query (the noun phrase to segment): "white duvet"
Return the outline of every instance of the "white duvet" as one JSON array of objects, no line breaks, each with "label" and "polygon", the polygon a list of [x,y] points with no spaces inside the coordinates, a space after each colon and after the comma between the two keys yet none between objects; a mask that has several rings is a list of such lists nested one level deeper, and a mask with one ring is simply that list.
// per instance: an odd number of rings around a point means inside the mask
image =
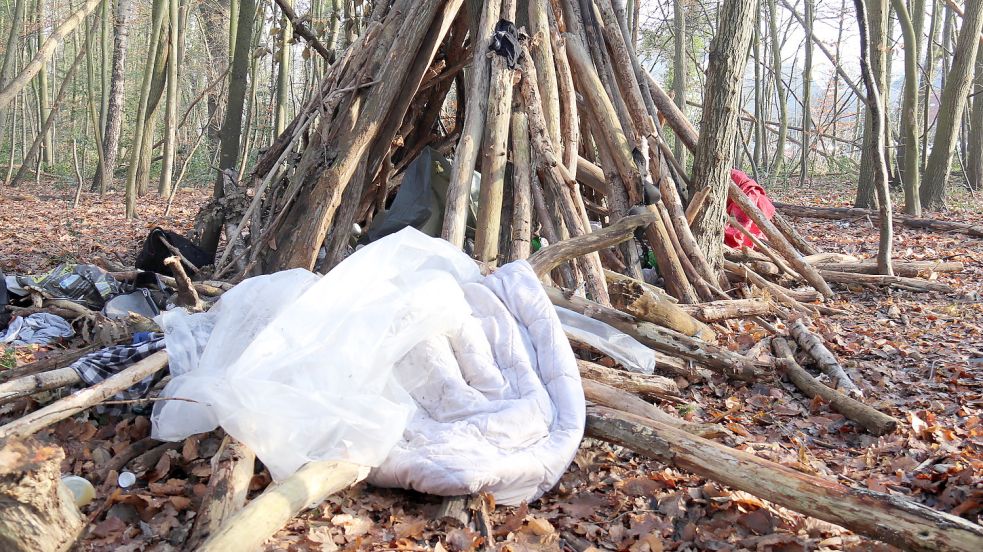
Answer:
[{"label": "white duvet", "polygon": [[554,486],[573,458],[584,432],[585,404],[576,362],[559,320],[528,263],[514,262],[483,278],[472,260],[445,242],[408,228],[361,249],[323,277],[299,269],[246,280],[224,295],[209,312],[191,315],[179,310],[161,315],[173,378],[162,395],[193,400],[156,402],[152,430],[157,439],[176,440],[220,426],[253,449],[276,479],[284,479],[310,460],[346,460],[372,467],[368,480],[375,485],[407,488],[439,495],[491,492],[499,503],[510,505],[535,499]]}]

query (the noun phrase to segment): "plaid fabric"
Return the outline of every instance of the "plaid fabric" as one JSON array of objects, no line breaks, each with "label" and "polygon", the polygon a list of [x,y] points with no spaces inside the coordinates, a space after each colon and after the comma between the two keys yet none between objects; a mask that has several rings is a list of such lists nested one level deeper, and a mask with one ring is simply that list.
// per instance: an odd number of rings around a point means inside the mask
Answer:
[{"label": "plaid fabric", "polygon": [[[86,355],[70,366],[87,386],[96,384],[114,375],[146,358],[165,347],[164,333],[151,333],[135,338],[140,342],[133,344],[112,346]],[[115,395],[112,400],[131,400],[144,398],[150,390],[160,373],[147,377],[130,388]],[[99,412],[121,413],[126,409],[114,407],[108,409],[100,407]],[[141,404],[134,410],[145,410]]]}]

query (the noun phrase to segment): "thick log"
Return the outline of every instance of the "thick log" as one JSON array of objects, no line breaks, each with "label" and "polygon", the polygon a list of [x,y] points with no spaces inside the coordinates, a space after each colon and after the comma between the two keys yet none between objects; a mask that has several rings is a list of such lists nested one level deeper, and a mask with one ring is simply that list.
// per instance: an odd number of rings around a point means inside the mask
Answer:
[{"label": "thick log", "polygon": [[680,395],[678,386],[672,379],[662,376],[641,374],[605,367],[595,363],[583,360],[577,360],[578,366],[582,378],[592,380],[624,391],[628,393],[645,397],[678,399]]},{"label": "thick log", "polygon": [[697,191],[695,195],[691,198],[689,203],[686,208],[685,214],[688,225],[692,226],[693,222],[705,206],[709,197],[711,190],[710,188],[704,188]]},{"label": "thick log", "polygon": [[572,259],[610,247],[633,238],[635,229],[639,227],[651,224],[656,214],[642,214],[627,217],[607,227],[595,232],[578,236],[544,247],[529,257],[528,261],[538,276],[542,277],[561,264]]},{"label": "thick log", "polygon": [[40,392],[69,386],[81,381],[74,369],[66,367],[23,377],[0,384],[0,404],[5,404],[19,398],[25,397]]},{"label": "thick log", "polygon": [[776,306],[773,302],[757,299],[740,299],[736,300],[725,300],[681,306],[682,310],[704,323],[713,323],[736,318],[744,318],[758,316],[769,316],[777,314]]},{"label": "thick log", "polygon": [[954,289],[946,284],[915,278],[910,278],[895,276],[850,273],[827,270],[819,270],[820,274],[828,281],[845,285],[861,285],[888,286],[915,292],[936,292],[950,294],[955,293]]},{"label": "thick log", "polygon": [[723,375],[746,381],[758,381],[769,378],[769,365],[756,362],[751,359],[718,346],[647,322],[639,321],[634,317],[580,297],[572,296],[568,297],[561,290],[554,288],[545,288],[553,304],[575,311],[613,326],[647,346],[657,351],[681,358],[691,360]]},{"label": "thick log", "polygon": [[750,200],[741,190],[738,186],[731,181],[728,187],[728,195],[741,209],[762,231],[768,239],[771,246],[779,252],[782,256],[806,281],[827,298],[832,298],[834,294],[820,273],[813,267],[806,262],[802,258],[780,232]]},{"label": "thick log", "polygon": [[678,304],[678,300],[670,295],[663,289],[659,287],[640,280],[635,279],[620,273],[610,270],[605,270],[605,277],[609,286],[617,282],[631,282],[636,283],[643,288],[649,293],[653,294],[661,300],[668,303]]},{"label": "thick log", "polygon": [[166,367],[168,362],[166,351],[159,351],[118,373],[95,385],[76,392],[45,407],[0,427],[0,440],[18,436],[28,436],[47,426],[72,416],[107,399]]},{"label": "thick log", "polygon": [[577,169],[577,178],[578,182],[585,185],[598,194],[602,196],[607,195],[607,185],[603,170],[595,164],[588,160],[578,156],[576,165]]},{"label": "thick log", "polygon": [[[785,215],[800,218],[814,218],[834,220],[855,219],[867,219],[872,223],[876,225],[879,221],[877,212],[859,208],[811,207],[778,202],[773,202],[777,209]],[[896,213],[893,218],[894,223],[910,228],[943,232],[959,233],[978,238],[983,237],[983,226],[979,225],[918,217]]]},{"label": "thick log", "polygon": [[687,304],[698,303],[699,299],[696,295],[674,250],[666,226],[658,212],[657,206],[651,204],[645,208],[658,216],[645,230],[645,236],[655,254],[660,271],[665,281],[667,290],[682,303]]},{"label": "thick log", "polygon": [[771,343],[777,358],[781,360],[779,367],[794,385],[811,399],[818,396],[830,404],[833,409],[866,429],[872,434],[878,436],[884,435],[894,432],[898,424],[897,420],[892,417],[882,413],[865,404],[827,386],[819,382],[798,365],[786,340],[781,337],[775,337]]},{"label": "thick log", "polygon": [[826,347],[821,338],[809,331],[800,319],[793,322],[789,327],[789,332],[802,349],[806,351],[816,362],[821,372],[831,379],[834,389],[855,397],[862,397],[863,393],[851,380],[830,350]]},{"label": "thick log", "polygon": [[61,464],[65,457],[63,450],[58,446],[45,445],[33,439],[10,440],[0,443],[0,532],[0,550],[7,552],[59,552],[71,549],[85,525],[85,519],[76,506],[71,492],[61,481]]},{"label": "thick log", "polygon": [[531,166],[528,121],[526,114],[520,111],[516,111],[512,113],[511,130],[514,174],[512,183],[513,193],[513,204],[509,254],[509,261],[529,258],[531,250],[532,224],[532,170]]},{"label": "thick log", "polygon": [[680,306],[663,300],[633,280],[627,278],[608,287],[611,296],[612,306],[641,320],[654,323],[690,336],[697,337],[706,341],[712,341],[716,340],[716,334],[706,325],[695,319]]},{"label": "thick log", "polygon": [[488,0],[484,4],[476,34],[472,38],[473,57],[471,67],[466,104],[467,108],[461,134],[455,152],[447,195],[447,202],[441,237],[459,247],[463,247],[466,228],[468,201],[474,169],[485,125],[488,94],[490,87],[490,74],[491,60],[488,50],[492,35],[501,10],[501,0]]},{"label": "thick log", "polygon": [[308,463],[290,477],[270,487],[240,511],[198,548],[198,552],[223,552],[259,549],[265,540],[274,534],[301,511],[321,502],[329,496],[356,483],[367,475],[367,469],[345,462],[318,461]]},{"label": "thick log", "polygon": [[712,441],[700,438],[660,422],[602,407],[588,407],[587,435],[626,447],[644,455],[746,492],[803,514],[839,525],[857,533],[892,544],[906,550],[931,551],[944,550],[974,552],[983,549],[983,527],[963,519],[896,496],[850,487],[759,458],[748,452],[732,449]]},{"label": "thick log", "polygon": [[250,449],[240,442],[227,435],[211,460],[211,475],[189,537],[185,544],[186,550],[196,550],[200,544],[223,526],[238,512],[244,507],[255,467],[255,455]]},{"label": "thick log", "polygon": [[582,380],[585,397],[589,402],[609,408],[620,410],[645,419],[649,419],[687,433],[710,439],[728,434],[727,430],[715,425],[694,423],[685,421],[664,411],[652,404],[627,392],[606,384],[588,379]]},{"label": "thick log", "polygon": [[[933,273],[953,273],[962,271],[965,267],[963,263],[957,262],[929,261],[915,261],[911,262],[893,261],[893,267],[895,276],[911,278],[927,278]],[[816,267],[822,270],[861,274],[877,274],[877,263],[864,261],[859,263],[839,262],[824,263]]]},{"label": "thick log", "polygon": [[[505,171],[508,159],[508,139],[511,120],[513,83],[514,72],[508,66],[504,56],[492,55],[491,67],[481,165],[482,174],[480,190],[474,253],[476,259],[494,266],[498,264],[502,208],[504,197],[504,189]],[[514,21],[516,10],[516,0],[502,0],[501,20]]]}]

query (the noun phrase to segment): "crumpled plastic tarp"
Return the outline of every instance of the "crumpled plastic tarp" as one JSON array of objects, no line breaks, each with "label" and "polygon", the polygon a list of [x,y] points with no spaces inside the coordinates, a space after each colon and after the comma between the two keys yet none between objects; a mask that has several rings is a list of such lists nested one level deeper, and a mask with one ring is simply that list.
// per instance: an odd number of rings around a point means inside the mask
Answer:
[{"label": "crumpled plastic tarp", "polygon": [[575,358],[552,306],[530,266],[524,261],[512,263],[483,278],[473,260],[446,242],[407,228],[362,248],[323,277],[298,269],[246,280],[225,294],[209,312],[191,315],[176,309],[157,318],[164,331],[173,377],[161,396],[195,400],[156,402],[152,419],[154,438],[173,441],[220,426],[254,450],[276,479],[283,479],[310,460],[345,460],[373,467],[368,482],[382,486],[397,486],[440,495],[491,492],[502,505],[534,500],[556,483],[575,455],[584,430],[585,403]]},{"label": "crumpled plastic tarp", "polygon": [[629,335],[606,323],[565,308],[556,305],[555,309],[562,325],[568,336],[574,339],[587,344],[609,356],[630,371],[652,375],[657,365],[657,359],[655,351],[647,347]]},{"label": "crumpled plastic tarp", "polygon": [[[761,210],[768,220],[772,219],[776,210],[763,188],[745,173],[737,169],[731,169],[731,179],[757,207]],[[757,237],[763,236],[761,231],[736,203],[728,198],[726,206],[727,213],[735,218],[744,228]],[[738,229],[728,223],[725,228],[725,244],[734,248],[748,247],[753,248],[753,242]]]},{"label": "crumpled plastic tarp", "polygon": [[74,331],[69,323],[61,317],[50,313],[35,313],[24,317],[19,317],[11,320],[6,330],[0,333],[0,344],[10,344],[14,346],[24,346],[32,344],[46,345],[64,338],[74,337]]}]

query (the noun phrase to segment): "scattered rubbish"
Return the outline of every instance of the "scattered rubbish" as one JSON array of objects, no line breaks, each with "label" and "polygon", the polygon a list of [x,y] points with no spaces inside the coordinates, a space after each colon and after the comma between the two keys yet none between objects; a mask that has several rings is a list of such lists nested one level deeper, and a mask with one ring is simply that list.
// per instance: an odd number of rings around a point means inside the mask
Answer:
[{"label": "scattered rubbish", "polygon": [[117,319],[126,318],[131,313],[137,314],[151,319],[161,313],[149,290],[141,288],[127,294],[118,295],[107,301],[103,309],[103,313],[110,319]]},{"label": "scattered rubbish", "polygon": [[[776,210],[764,189],[745,173],[737,169],[731,169],[731,179],[763,214],[770,221],[773,217]],[[763,234],[756,224],[743,211],[736,203],[728,198],[726,207],[727,214],[735,219],[752,234],[759,238]],[[753,242],[739,230],[728,223],[724,233],[726,245],[735,248],[747,247],[754,248]]]},{"label": "scattered rubbish", "polygon": [[76,506],[80,508],[85,506],[92,502],[95,496],[95,489],[91,482],[81,476],[69,475],[61,477],[61,482],[71,491]]},{"label": "scattered rubbish", "polygon": [[569,337],[586,344],[606,354],[630,371],[653,375],[657,363],[654,351],[640,343],[632,337],[605,323],[568,309],[556,305],[555,309],[563,328]]},{"label": "scattered rubbish", "polygon": [[174,254],[169,245],[181,253],[181,255],[197,269],[214,263],[213,257],[186,238],[174,232],[157,227],[149,233],[135,261],[136,268],[157,273],[173,276],[171,269],[164,264],[164,260]]},{"label": "scattered rubbish", "polygon": [[119,474],[117,479],[117,483],[119,487],[125,489],[130,487],[136,483],[136,477],[134,473],[128,471],[124,471]]},{"label": "scattered rubbish", "polygon": [[0,273],[0,330],[4,330],[7,326],[11,317],[10,313],[7,311],[6,307],[9,303],[9,295],[6,283],[6,278],[1,270]]},{"label": "scattered rubbish", "polygon": [[14,318],[9,324],[6,330],[0,334],[0,343],[10,344],[16,347],[34,344],[41,345],[47,345],[62,339],[74,336],[75,332],[66,320],[59,316],[48,313],[35,313],[24,317]]},{"label": "scattered rubbish", "polygon": [[523,261],[506,265],[484,278],[470,257],[446,242],[407,228],[362,248],[323,277],[298,269],[247,279],[228,292],[206,313],[192,314],[176,309],[157,318],[165,331],[172,378],[161,395],[186,400],[156,402],[152,419],[154,439],[174,441],[221,426],[255,452],[279,481],[311,460],[341,460],[374,467],[367,481],[378,486],[405,487],[442,496],[492,491],[500,504],[515,504],[533,500],[552,487],[573,458],[584,430],[585,405],[576,360],[546,294],[531,267]]},{"label": "scattered rubbish", "polygon": [[[134,336],[134,344],[107,347],[89,354],[74,362],[71,367],[86,386],[95,385],[146,358],[164,348],[164,336],[160,333],[142,332]],[[129,401],[145,397],[156,380],[156,376],[149,376],[128,389],[115,395],[113,400],[122,401]],[[125,409],[115,407],[109,410],[115,412],[120,412]]]},{"label": "scattered rubbish", "polygon": [[56,299],[68,299],[94,310],[101,310],[108,299],[123,292],[121,285],[113,277],[100,267],[88,264],[76,264],[67,263],[59,265],[43,275],[21,276],[16,279],[23,288],[36,288]]}]

